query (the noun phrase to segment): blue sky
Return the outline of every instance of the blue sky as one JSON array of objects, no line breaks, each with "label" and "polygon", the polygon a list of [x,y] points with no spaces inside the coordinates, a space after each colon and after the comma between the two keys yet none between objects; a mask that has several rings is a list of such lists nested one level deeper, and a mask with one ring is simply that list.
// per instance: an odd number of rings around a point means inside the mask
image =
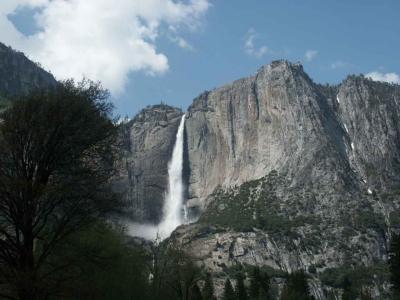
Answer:
[{"label": "blue sky", "polygon": [[[159,56],[149,51],[141,63],[133,61],[131,69],[115,70],[105,82],[118,86],[113,95],[118,114],[131,116],[147,105],[162,102],[186,109],[197,95],[204,91],[255,73],[260,66],[273,60],[282,58],[297,62],[302,62],[306,71],[314,81],[321,83],[339,83],[349,74],[354,74],[376,72],[377,79],[385,80],[389,78],[396,82],[400,73],[400,0],[329,0],[324,1],[310,0],[297,1],[283,0],[276,1],[236,0],[213,1],[199,0],[199,4],[188,13],[186,17],[158,17],[159,23],[155,29],[156,37],[147,36],[142,39],[149,43]],[[43,25],[32,17],[44,8],[39,6],[35,7],[22,5],[11,13],[8,11],[8,18],[17,29],[25,35],[33,35],[51,26],[50,21]],[[15,37],[9,37],[7,43],[18,49],[19,45],[40,62],[44,50],[21,43],[12,44]],[[109,78],[120,78],[118,71],[123,72],[123,85]],[[115,52],[116,56],[130,58],[130,52]],[[51,72],[55,59],[47,65]],[[132,56],[140,50],[132,48]],[[45,20],[51,20],[49,11]],[[124,27],[117,27],[118,33]],[[108,42],[118,42],[115,38]],[[106,53],[114,54],[112,49]],[[160,63],[153,63],[157,58]],[[100,61],[107,68],[106,62]],[[100,41],[97,47],[102,47]],[[56,69],[58,73],[64,70]],[[193,18],[196,22],[190,23]],[[191,2],[185,2],[189,6]]]}]

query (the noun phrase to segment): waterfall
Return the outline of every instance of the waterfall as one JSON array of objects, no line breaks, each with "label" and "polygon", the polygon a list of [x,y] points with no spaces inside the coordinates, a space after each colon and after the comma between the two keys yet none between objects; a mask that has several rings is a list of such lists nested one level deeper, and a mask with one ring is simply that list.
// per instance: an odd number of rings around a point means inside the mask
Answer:
[{"label": "waterfall", "polygon": [[164,200],[163,214],[161,222],[157,225],[133,223],[128,224],[129,233],[133,236],[139,236],[150,240],[154,240],[157,238],[164,239],[170,236],[174,229],[185,222],[187,218],[187,214],[186,207],[184,207],[183,161],[184,129],[185,115],[183,115],[180,122],[176,136],[175,144],[173,150],[171,159],[168,164],[168,190],[165,196]]},{"label": "waterfall", "polygon": [[169,188],[165,198],[163,213],[163,218],[159,226],[159,233],[161,238],[169,236],[175,228],[182,224],[184,219],[182,214],[183,210],[183,205],[184,189],[182,172],[183,170],[183,155],[184,133],[184,129],[185,115],[183,115],[176,135],[176,139],[171,159],[168,165],[168,172]]}]

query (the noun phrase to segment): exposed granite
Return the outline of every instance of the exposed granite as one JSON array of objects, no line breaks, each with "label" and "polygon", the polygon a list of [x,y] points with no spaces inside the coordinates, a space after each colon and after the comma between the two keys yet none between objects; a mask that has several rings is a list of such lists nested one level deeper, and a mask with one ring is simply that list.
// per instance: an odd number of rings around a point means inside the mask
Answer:
[{"label": "exposed granite", "polygon": [[171,157],[177,130],[183,112],[179,109],[164,105],[155,105],[142,110],[134,119],[125,124],[121,124],[121,137],[123,149],[118,169],[119,171],[119,178],[115,183],[117,190],[121,191],[129,206],[129,210],[126,213],[127,217],[138,222],[142,222],[159,223],[162,213],[164,195],[168,187],[168,163]]}]

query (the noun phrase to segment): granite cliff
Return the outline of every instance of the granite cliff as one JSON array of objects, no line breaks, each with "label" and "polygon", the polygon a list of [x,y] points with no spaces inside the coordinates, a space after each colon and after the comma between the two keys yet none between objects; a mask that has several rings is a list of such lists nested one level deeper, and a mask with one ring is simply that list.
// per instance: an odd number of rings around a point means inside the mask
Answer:
[{"label": "granite cliff", "polygon": [[[374,298],[387,297],[387,251],[391,233],[400,229],[400,126],[400,86],[372,81],[362,76],[349,76],[341,84],[334,86],[315,84],[299,65],[282,60],[263,66],[255,75],[203,93],[195,99],[186,113],[185,137],[185,180],[187,184],[187,204],[196,223],[179,227],[173,235],[198,260],[199,264],[219,278],[220,287],[231,269],[239,265],[258,265],[278,272],[291,272],[301,269],[308,272],[313,293],[318,300],[331,296],[339,297],[345,275],[353,277],[362,272],[355,282],[358,287],[367,287]],[[126,164],[132,174],[147,174],[147,180],[134,183],[131,178],[141,178],[127,174],[129,196],[139,219],[158,220],[166,183],[167,164],[181,112],[173,109],[173,117],[164,117],[165,131],[160,131],[158,106],[148,108],[128,124],[130,136],[127,140],[135,147],[128,151],[131,162]],[[158,117],[153,119],[144,117],[144,112]],[[155,192],[147,193],[152,187]]]},{"label": "granite cliff", "polygon": [[162,104],[149,107],[142,110],[135,118],[128,122],[121,124],[121,135],[122,146],[121,157],[118,168],[119,172],[118,179],[116,183],[117,190],[121,192],[128,207],[126,213],[127,217],[133,221],[151,223],[157,224],[162,216],[164,196],[168,186],[168,163],[171,157],[177,129],[183,112],[181,110]]},{"label": "granite cliff", "polygon": [[399,116],[400,86],[372,81],[361,76],[350,76],[337,86],[322,86],[314,83],[303,70],[302,66],[284,61],[276,61],[261,68],[255,75],[200,95],[188,109],[186,122],[189,172],[189,206],[202,210],[198,223],[179,228],[175,235],[205,267],[216,274],[225,274],[237,264],[261,265],[269,268],[291,272],[300,268],[312,274],[313,294],[318,299],[325,299],[329,293],[341,294],[330,289],[340,288],[339,278],[333,285],[330,277],[346,269],[359,273],[359,268],[366,268],[365,275],[357,284],[368,285],[374,297],[383,297],[387,291],[382,283],[387,279],[387,271],[383,265],[387,257],[387,249],[391,232],[399,230],[400,184],[399,172],[400,138]]}]

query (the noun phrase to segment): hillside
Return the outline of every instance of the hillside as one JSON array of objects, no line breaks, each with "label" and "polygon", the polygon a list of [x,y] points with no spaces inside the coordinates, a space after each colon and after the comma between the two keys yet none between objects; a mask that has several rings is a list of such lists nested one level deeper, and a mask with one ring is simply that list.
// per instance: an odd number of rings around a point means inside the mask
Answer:
[{"label": "hillside", "polygon": [[20,95],[22,95],[36,88],[48,87],[54,85],[56,82],[55,78],[49,73],[44,70],[39,66],[30,60],[22,53],[14,50],[1,43],[0,44],[0,101],[3,102],[10,98]]}]

